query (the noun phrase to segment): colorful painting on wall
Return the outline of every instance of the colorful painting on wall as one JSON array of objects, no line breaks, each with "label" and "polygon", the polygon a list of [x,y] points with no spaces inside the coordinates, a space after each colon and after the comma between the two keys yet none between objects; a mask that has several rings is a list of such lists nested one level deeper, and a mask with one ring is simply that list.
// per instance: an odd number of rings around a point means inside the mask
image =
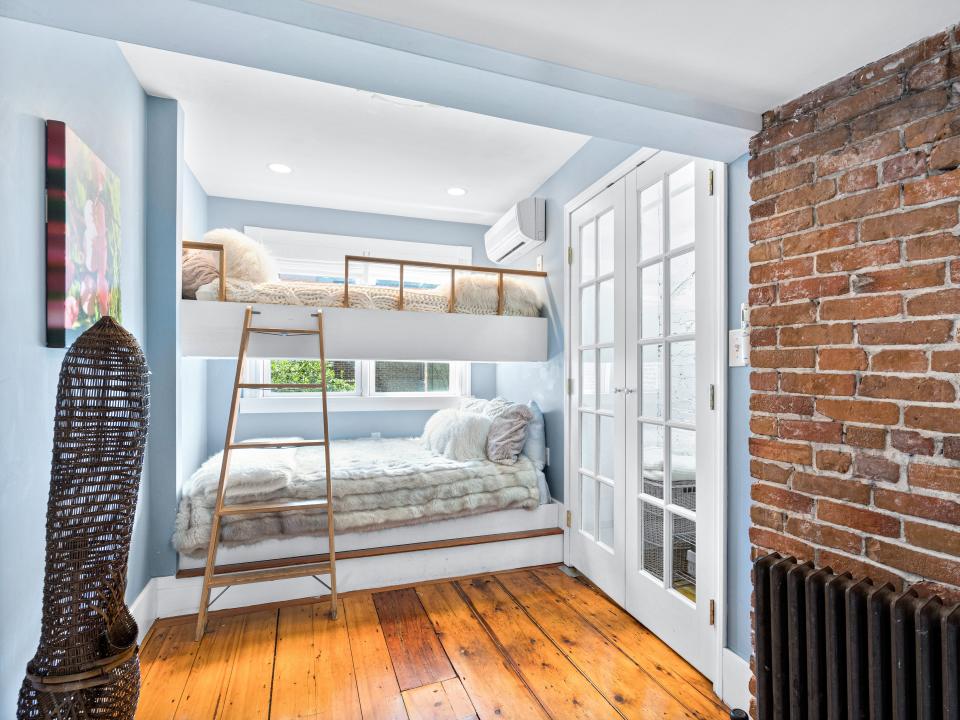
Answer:
[{"label": "colorful painting on wall", "polygon": [[102,317],[109,315],[121,323],[120,270],[121,227],[119,178],[64,122],[50,120],[46,124],[46,179],[47,195],[46,262],[47,346],[65,347]]}]

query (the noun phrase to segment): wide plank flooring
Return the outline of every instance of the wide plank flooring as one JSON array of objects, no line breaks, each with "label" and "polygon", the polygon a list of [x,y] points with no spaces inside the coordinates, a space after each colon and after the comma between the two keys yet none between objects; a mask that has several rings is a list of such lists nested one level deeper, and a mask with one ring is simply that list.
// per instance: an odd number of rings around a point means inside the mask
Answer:
[{"label": "wide plank flooring", "polygon": [[586,582],[568,576],[557,567],[543,567],[377,592],[350,593],[340,600],[337,619],[330,618],[330,603],[298,604],[254,611],[213,613],[202,642],[193,642],[193,618],[159,620],[142,649],[142,685],[137,720],[307,719],[312,720],[505,720],[635,718],[726,720],[730,713],[711,691],[708,682],[651,633]]}]

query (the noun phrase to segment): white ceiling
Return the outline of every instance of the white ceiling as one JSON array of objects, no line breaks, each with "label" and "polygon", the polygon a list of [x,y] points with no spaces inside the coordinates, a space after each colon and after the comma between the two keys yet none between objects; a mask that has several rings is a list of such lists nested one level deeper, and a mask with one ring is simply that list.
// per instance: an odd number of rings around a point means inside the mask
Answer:
[{"label": "white ceiling", "polygon": [[682,92],[759,114],[959,21],[958,0],[921,0],[912,5],[902,0],[809,0],[798,2],[773,2],[769,0],[679,0],[654,2],[637,0],[488,0],[482,2],[457,0],[311,0],[320,4],[483,45],[646,85]]},{"label": "white ceiling", "polygon": [[[149,94],[177,99],[185,110],[185,159],[208,195],[492,225],[514,202],[532,193],[589,139],[585,136],[371,93],[305,79],[120,42],[123,53],[143,87]],[[274,162],[292,166],[293,173],[279,176],[266,168]],[[469,190],[465,197],[452,197],[445,191],[454,185]]]}]

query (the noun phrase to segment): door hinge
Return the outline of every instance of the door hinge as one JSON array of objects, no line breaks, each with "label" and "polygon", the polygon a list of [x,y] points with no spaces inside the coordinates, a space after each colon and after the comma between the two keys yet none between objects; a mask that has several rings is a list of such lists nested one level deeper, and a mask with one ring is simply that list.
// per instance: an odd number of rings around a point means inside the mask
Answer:
[{"label": "door hinge", "polygon": [[571,529],[572,525],[572,511],[568,510],[566,512],[566,527]]},{"label": "door hinge", "polygon": [[713,197],[714,193],[714,170],[709,168],[708,173],[708,195]]},{"label": "door hinge", "polygon": [[568,246],[567,255],[567,260],[569,265],[572,265],[573,263],[574,254],[572,246]]},{"label": "door hinge", "polygon": [[567,394],[569,395],[573,395],[573,379],[568,377],[567,382]]},{"label": "door hinge", "polygon": [[716,605],[715,600],[711,599],[709,602],[709,622],[710,626],[714,626],[716,623]]},{"label": "door hinge", "polygon": [[709,406],[710,410],[716,410],[716,388],[714,384],[709,384]]}]

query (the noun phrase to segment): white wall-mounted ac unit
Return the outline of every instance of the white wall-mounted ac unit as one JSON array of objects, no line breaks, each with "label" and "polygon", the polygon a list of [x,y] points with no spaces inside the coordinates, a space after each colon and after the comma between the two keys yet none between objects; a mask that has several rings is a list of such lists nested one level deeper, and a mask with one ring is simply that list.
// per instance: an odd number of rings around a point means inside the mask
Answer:
[{"label": "white wall-mounted ac unit", "polygon": [[495,224],[485,234],[485,247],[489,260],[499,264],[507,264],[524,256],[545,243],[545,200],[541,198],[526,198],[515,205]]}]

